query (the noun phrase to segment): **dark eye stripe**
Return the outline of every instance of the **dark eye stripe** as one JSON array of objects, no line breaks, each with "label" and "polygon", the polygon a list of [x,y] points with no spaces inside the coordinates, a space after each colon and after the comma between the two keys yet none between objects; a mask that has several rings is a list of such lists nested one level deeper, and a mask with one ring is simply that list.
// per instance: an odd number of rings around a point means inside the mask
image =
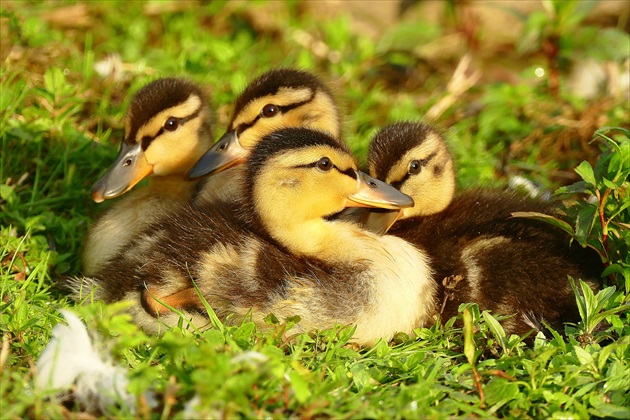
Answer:
[{"label": "dark eye stripe", "polygon": [[[314,100],[315,92],[312,92],[311,97],[304,101],[292,104],[282,106],[280,105],[275,105],[278,109],[280,114],[283,114],[293,109],[300,107],[309,103]],[[240,123],[236,129],[237,135],[239,135],[254,125],[262,117],[259,112],[256,117],[252,121],[248,123]]]},{"label": "dark eye stripe", "polygon": [[407,173],[401,180],[393,182],[390,183],[390,185],[398,190],[400,190],[400,189],[410,176],[411,175]]},{"label": "dark eye stripe", "polygon": [[141,140],[141,148],[143,151],[147,149],[150,144],[155,140],[155,138],[159,137],[164,131],[163,127],[160,129],[156,135],[152,136],[143,136]]},{"label": "dark eye stripe", "polygon": [[[390,185],[399,190],[406,181],[414,174],[410,174],[408,171],[400,180],[391,182]],[[437,157],[437,152],[433,152],[428,156],[424,159],[419,159],[418,161],[420,164],[421,168],[425,167],[436,155]]]},{"label": "dark eye stripe", "polygon": [[[144,136],[141,140],[141,147],[144,152],[148,147],[153,141],[165,132],[163,125],[158,132],[153,136]],[[196,111],[188,116],[178,119],[179,125],[182,126],[187,122],[195,118],[200,114],[202,108],[198,108]]]},{"label": "dark eye stripe", "polygon": [[313,162],[308,164],[298,165],[294,166],[294,168],[314,168],[316,167],[318,162]]},{"label": "dark eye stripe", "polygon": [[432,153],[424,159],[419,160],[421,167],[425,167],[436,155],[437,157],[437,152],[434,152]]},{"label": "dark eye stripe", "polygon": [[426,163],[428,163],[434,158],[437,156],[438,152],[434,152],[431,154],[425,159]]},{"label": "dark eye stripe", "polygon": [[339,172],[352,178],[356,180],[357,179],[355,170],[351,168],[348,169],[344,171],[340,171],[339,168],[335,167]]},{"label": "dark eye stripe", "polygon": [[[350,168],[344,171],[340,170],[337,166],[333,164],[332,169],[336,170],[341,174],[348,176],[356,180],[356,174],[354,170],[355,169]],[[315,162],[313,162],[308,164],[300,165],[295,166],[294,168],[316,168],[318,164],[319,161]]]}]

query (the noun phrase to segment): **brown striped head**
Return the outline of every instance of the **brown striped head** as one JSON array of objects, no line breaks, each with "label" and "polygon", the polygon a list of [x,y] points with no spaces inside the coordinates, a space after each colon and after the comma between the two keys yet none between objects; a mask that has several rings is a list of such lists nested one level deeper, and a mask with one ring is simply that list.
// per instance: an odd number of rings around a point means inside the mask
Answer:
[{"label": "brown striped head", "polygon": [[413,206],[413,200],[390,186],[359,171],[355,161],[347,147],[338,144],[335,139],[323,132],[302,128],[286,128],[267,135],[253,150],[247,164],[245,182],[245,196],[250,200],[255,212],[269,234],[294,252],[308,254],[305,244],[315,240],[326,228],[327,218],[349,207],[363,207],[389,209],[397,209]]},{"label": "brown striped head", "polygon": [[142,179],[152,174],[160,176],[184,176],[187,172],[212,143],[211,128],[211,112],[207,101],[201,89],[191,81],[175,78],[162,78],[149,83],[135,94],[130,104],[124,119],[125,132],[120,151],[116,159],[107,172],[92,188],[93,199],[98,202],[124,194]]},{"label": "brown striped head", "polygon": [[268,71],[253,81],[236,100],[234,112],[227,131],[199,161],[188,175],[191,180],[213,174],[245,162],[252,148],[265,136],[281,128],[288,127],[303,127],[317,130],[327,133],[341,145],[341,125],[339,112],[329,89],[319,78],[309,72],[287,68]]},{"label": "brown striped head", "polygon": [[425,124],[410,122],[402,122],[387,127],[379,131],[370,144],[368,155],[368,164],[371,175],[388,183],[414,199],[415,205],[402,211],[401,218],[434,214],[442,211],[449,205],[454,195],[456,184],[453,160],[444,140],[440,134],[433,128]]}]

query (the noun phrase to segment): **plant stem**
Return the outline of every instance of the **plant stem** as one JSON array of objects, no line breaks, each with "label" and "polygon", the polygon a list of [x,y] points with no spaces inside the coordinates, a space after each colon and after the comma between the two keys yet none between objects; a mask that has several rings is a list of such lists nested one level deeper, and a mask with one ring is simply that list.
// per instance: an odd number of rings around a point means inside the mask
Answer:
[{"label": "plant stem", "polygon": [[[607,242],[608,234],[608,223],[605,218],[604,210],[604,206],[606,201],[612,190],[608,188],[601,197],[597,194],[599,200],[598,209],[599,217],[602,228],[602,240],[603,252],[606,258],[603,264],[607,267],[610,266],[610,261],[608,255],[609,255]],[[614,273],[609,273],[608,278],[613,285],[615,281]]]},{"label": "plant stem", "polygon": [[608,256],[607,241],[608,234],[607,231],[607,224],[605,219],[604,208],[605,203],[607,199],[611,192],[611,189],[606,189],[603,195],[599,201],[598,210],[600,221],[602,228],[602,242],[604,250]]},{"label": "plant stem", "polygon": [[480,376],[474,365],[472,366],[473,380],[474,384],[478,391],[480,399],[480,408],[485,408],[485,395],[482,387],[481,380]]}]

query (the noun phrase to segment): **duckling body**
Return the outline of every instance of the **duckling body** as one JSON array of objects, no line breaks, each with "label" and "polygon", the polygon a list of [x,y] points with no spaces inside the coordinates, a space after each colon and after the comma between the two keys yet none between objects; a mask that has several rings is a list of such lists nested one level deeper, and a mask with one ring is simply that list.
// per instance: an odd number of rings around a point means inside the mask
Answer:
[{"label": "duckling body", "polygon": [[184,79],[164,78],[149,83],[134,96],[125,117],[125,136],[118,156],[106,174],[94,186],[92,191],[95,202],[100,202],[126,193],[145,177],[152,175],[147,186],[135,190],[121,199],[107,211],[91,226],[85,241],[82,258],[84,275],[93,275],[138,233],[165,213],[172,211],[181,203],[192,199],[196,191],[196,183],[184,181],[186,172],[212,144],[211,127],[211,112],[201,89],[193,83]]},{"label": "duckling body", "polygon": [[165,214],[175,211],[184,202],[191,200],[195,194],[195,183],[184,182],[180,177],[169,177],[170,179],[157,178],[144,188],[139,188],[123,197],[96,220],[89,230],[85,240],[82,257],[84,275],[91,275],[97,272],[138,234],[148,226]]},{"label": "duckling body", "polygon": [[234,313],[232,320],[237,322],[251,312],[253,320],[262,327],[266,314],[273,313],[280,319],[296,315],[302,317],[297,327],[304,331],[332,327],[337,324],[356,325],[354,340],[361,344],[371,344],[380,338],[390,339],[397,331],[410,333],[416,328],[430,323],[435,312],[435,285],[424,254],[400,238],[373,234],[352,223],[327,218],[349,206],[378,206],[394,208],[411,205],[411,200],[394,189],[360,173],[347,149],[339,145],[338,141],[323,133],[304,129],[285,129],[267,136],[253,148],[244,177],[243,198],[235,210],[234,202],[208,206],[193,204],[189,208],[170,215],[153,225],[132,243],[131,248],[91,279],[100,289],[99,296],[107,301],[130,299],[136,302],[133,312],[135,320],[149,331],[157,331],[160,321],[173,325],[177,319],[162,303],[186,310],[196,326],[206,325],[208,320],[192,286],[193,279],[205,299],[222,319]]},{"label": "duckling body", "polygon": [[[596,286],[602,267],[595,255],[575,246],[570,247],[568,236],[539,221],[511,218],[512,211],[531,211],[552,214],[555,209],[553,205],[538,202],[515,193],[491,191],[470,191],[456,197],[444,211],[434,215],[413,217],[396,222],[389,232],[425,249],[430,256],[436,280],[444,282],[439,289],[438,300],[444,321],[457,315],[459,305],[468,302],[478,303],[481,310],[489,309],[495,314],[507,315],[518,314],[502,322],[506,332],[522,335],[534,329],[543,330],[543,321],[558,331],[562,331],[564,322],[576,322],[580,320],[574,295],[566,276],[583,279]],[[457,275],[464,277],[457,283]]]},{"label": "duckling body", "polygon": [[568,236],[546,224],[538,221],[511,217],[511,212],[526,211],[554,214],[559,206],[555,203],[541,201],[512,192],[475,189],[455,195],[454,171],[450,155],[438,133],[429,126],[413,123],[399,123],[380,132],[374,139],[369,155],[371,173],[393,185],[414,198],[415,206],[401,211],[401,217],[388,232],[410,242],[425,250],[430,256],[435,279],[439,282],[438,300],[443,320],[455,316],[461,303],[472,302],[479,304],[481,310],[491,310],[494,314],[507,315],[517,314],[502,323],[507,333],[525,334],[530,331],[543,329],[543,321],[553,328],[562,331],[563,323],[580,321],[574,294],[567,279],[567,275],[587,281],[595,288],[599,282],[599,276],[603,268],[595,254],[576,246],[570,247]]}]

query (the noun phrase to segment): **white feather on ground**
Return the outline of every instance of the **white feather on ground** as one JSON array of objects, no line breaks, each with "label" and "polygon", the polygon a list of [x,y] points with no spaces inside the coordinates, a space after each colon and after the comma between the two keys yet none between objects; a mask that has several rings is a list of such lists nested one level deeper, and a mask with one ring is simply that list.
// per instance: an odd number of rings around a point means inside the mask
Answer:
[{"label": "white feather on ground", "polygon": [[60,390],[66,391],[75,383],[74,396],[78,402],[89,410],[97,408],[106,413],[108,408],[115,404],[120,404],[127,407],[131,412],[135,412],[136,406],[136,398],[127,392],[128,380],[126,376],[126,370],[109,362],[103,361],[94,348],[85,326],[79,318],[71,312],[66,310],[60,310],[69,325],[58,324],[53,328],[51,340],[40,356],[37,365],[38,372],[37,381],[38,387],[44,391]]}]

